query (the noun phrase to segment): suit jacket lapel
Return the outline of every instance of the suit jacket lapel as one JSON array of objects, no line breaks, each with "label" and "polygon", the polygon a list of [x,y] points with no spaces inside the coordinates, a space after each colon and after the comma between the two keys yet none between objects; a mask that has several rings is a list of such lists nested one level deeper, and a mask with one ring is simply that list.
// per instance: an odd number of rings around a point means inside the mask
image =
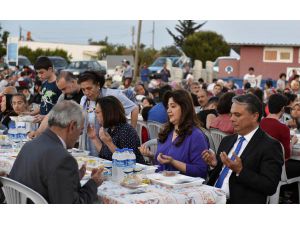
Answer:
[{"label": "suit jacket lapel", "polygon": [[241,156],[241,159],[247,158],[247,157],[253,150],[253,148],[259,144],[261,138],[259,137],[261,137],[263,133],[261,129],[259,127],[258,130],[255,132],[250,141],[247,145],[243,152]]},{"label": "suit jacket lapel", "polygon": [[221,151],[218,151],[217,158],[218,163],[217,168],[218,166],[220,171],[223,166],[223,164],[220,158],[220,154],[222,151],[226,152],[227,156],[228,154],[232,148],[237,139],[238,135],[236,134],[235,134],[230,137],[230,138],[227,142],[227,143],[222,146],[222,149],[218,149]]},{"label": "suit jacket lapel", "polygon": [[238,136],[236,133],[233,137],[232,135],[232,137],[228,143],[228,145],[223,147],[226,149],[222,149],[226,152],[227,156],[229,153],[236,141]]}]

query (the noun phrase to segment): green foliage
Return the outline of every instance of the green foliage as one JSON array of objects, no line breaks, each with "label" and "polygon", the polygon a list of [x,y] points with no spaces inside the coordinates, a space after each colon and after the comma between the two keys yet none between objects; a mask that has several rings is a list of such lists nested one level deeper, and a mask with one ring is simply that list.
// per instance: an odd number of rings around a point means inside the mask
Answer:
[{"label": "green foliage", "polygon": [[230,52],[230,48],[229,46],[224,39],[223,36],[211,31],[202,31],[194,34],[190,36],[183,42],[182,49],[186,54],[186,55],[190,57],[194,60],[196,59],[201,60],[204,65],[206,61],[215,61],[217,57],[222,56],[228,56]]},{"label": "green foliage", "polygon": [[94,42],[91,38],[89,39],[88,40],[89,45],[98,45],[105,46],[109,45],[108,41],[108,37],[107,36],[103,39],[105,40],[95,41]]},{"label": "green foliage", "polygon": [[158,57],[158,51],[152,48],[148,48],[141,50],[139,53],[139,66],[144,64],[145,62],[148,65],[152,64],[154,60]]},{"label": "green foliage", "polygon": [[40,48],[39,48],[34,51],[27,47],[20,47],[19,50],[19,54],[28,57],[29,61],[30,60],[33,64],[39,56],[60,56],[64,58],[69,62],[70,62],[72,58],[65,50],[59,49],[52,50],[48,49],[44,50]]},{"label": "green foliage", "polygon": [[2,28],[0,23],[0,58],[4,56],[5,54],[6,56],[6,47],[7,39],[9,35],[9,32],[4,30],[2,34]]},{"label": "green foliage", "polygon": [[176,35],[171,32],[168,28],[166,28],[167,32],[171,35],[174,40],[175,45],[179,47],[182,47],[183,43],[187,37],[193,34],[203,26],[206,22],[202,23],[197,25],[193,20],[179,20],[179,25],[177,25],[176,24],[175,29],[180,35]]},{"label": "green foliage", "polygon": [[107,44],[105,48],[100,50],[98,53],[98,56],[100,60],[101,60],[105,59],[107,55],[132,55],[135,53],[130,49],[128,49],[125,45],[121,45]]},{"label": "green foliage", "polygon": [[174,46],[169,46],[163,47],[160,51],[160,56],[181,56],[181,54],[179,50],[178,50],[176,46],[172,45]]}]

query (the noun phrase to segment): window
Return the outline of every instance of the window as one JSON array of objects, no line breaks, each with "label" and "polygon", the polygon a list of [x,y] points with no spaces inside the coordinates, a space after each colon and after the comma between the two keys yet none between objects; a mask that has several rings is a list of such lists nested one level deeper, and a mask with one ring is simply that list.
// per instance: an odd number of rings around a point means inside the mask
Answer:
[{"label": "window", "polygon": [[265,51],[265,60],[269,60],[274,61],[277,59],[277,51]]},{"label": "window", "polygon": [[263,61],[266,62],[275,62],[288,63],[292,63],[293,61],[293,48],[266,48],[268,47],[264,48]]}]

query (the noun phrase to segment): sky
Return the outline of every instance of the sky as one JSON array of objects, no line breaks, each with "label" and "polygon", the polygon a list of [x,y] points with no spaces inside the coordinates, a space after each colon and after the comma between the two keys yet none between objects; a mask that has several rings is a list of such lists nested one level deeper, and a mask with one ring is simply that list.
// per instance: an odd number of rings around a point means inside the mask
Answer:
[{"label": "sky", "polygon": [[[26,38],[26,32],[30,30],[33,40],[45,42],[56,42],[82,44],[87,44],[89,38],[96,40],[103,40],[107,35],[109,43],[118,44],[123,44],[127,46],[132,45],[132,34],[131,36],[132,27],[135,27],[135,35],[137,32],[137,20],[0,20],[1,25],[4,30],[8,30],[12,36],[19,36],[19,27],[22,27],[22,33]],[[300,20],[194,20],[198,23],[207,22],[201,29],[214,31],[222,35],[227,42],[283,43],[296,44],[300,44]],[[153,22],[155,22],[154,46],[156,49],[173,44],[173,38],[167,33],[166,28],[168,28],[177,34],[174,28],[178,21],[176,20],[143,20],[142,27],[141,42],[150,48],[152,44],[152,38]],[[136,35],[133,40],[136,41]]]}]

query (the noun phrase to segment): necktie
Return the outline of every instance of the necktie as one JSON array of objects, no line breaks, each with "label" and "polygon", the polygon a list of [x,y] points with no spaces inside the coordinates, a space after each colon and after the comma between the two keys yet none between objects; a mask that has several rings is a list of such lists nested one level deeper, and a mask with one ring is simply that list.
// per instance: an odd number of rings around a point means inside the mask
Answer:
[{"label": "necktie", "polygon": [[[229,169],[226,165],[220,174],[218,179],[215,185],[215,187],[220,188],[222,187],[224,180],[227,175],[229,171]],[[245,139],[242,135],[239,139],[238,145],[237,146],[234,152],[237,156],[241,148],[242,144]],[[235,158],[233,154],[232,153],[231,160],[234,160]]]}]

